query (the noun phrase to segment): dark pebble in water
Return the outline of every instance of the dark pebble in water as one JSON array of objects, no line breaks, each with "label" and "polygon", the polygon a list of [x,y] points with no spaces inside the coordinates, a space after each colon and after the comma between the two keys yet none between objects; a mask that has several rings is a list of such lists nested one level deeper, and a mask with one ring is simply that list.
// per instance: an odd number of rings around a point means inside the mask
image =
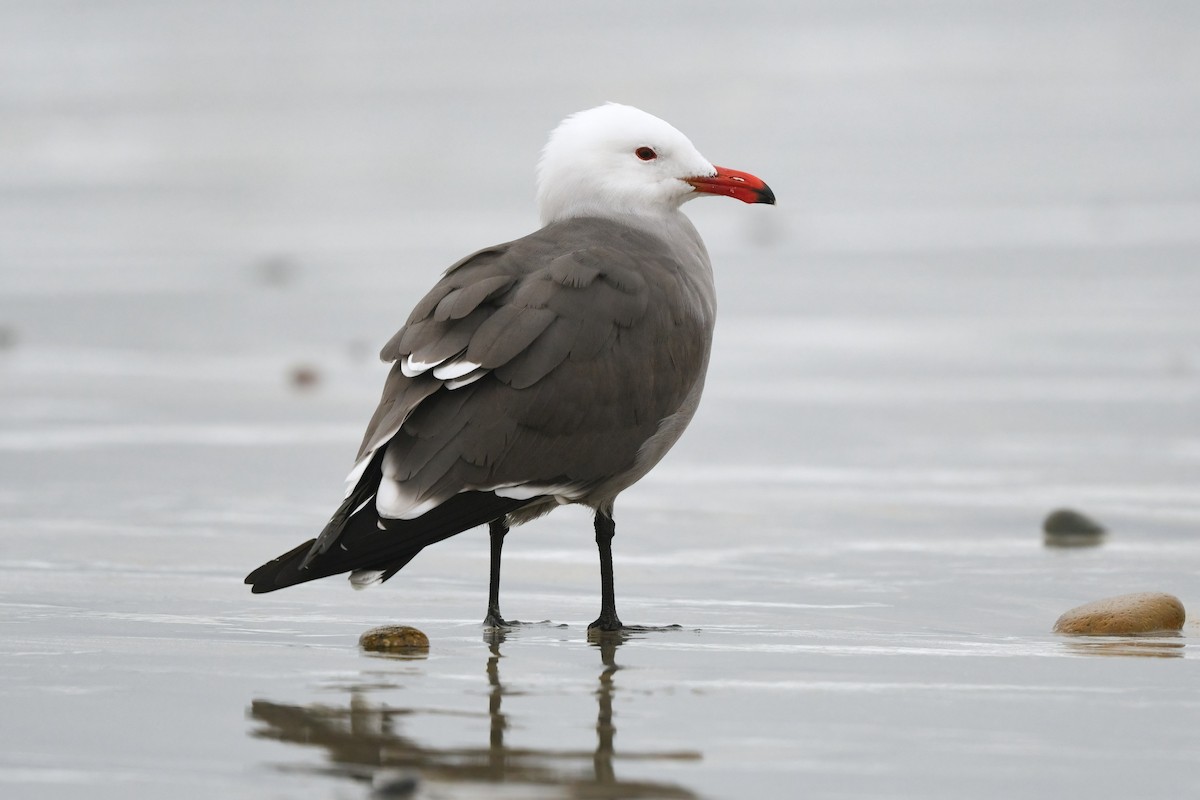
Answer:
[{"label": "dark pebble in water", "polygon": [[1180,631],[1186,618],[1184,606],[1179,599],[1170,594],[1153,592],[1143,592],[1104,598],[1069,610],[1059,617],[1054,626],[1055,633],[1086,635],[1118,635]]},{"label": "dark pebble in water", "polygon": [[381,770],[372,777],[372,798],[408,798],[414,796],[419,786],[419,777],[412,772],[393,770]]},{"label": "dark pebble in water", "polygon": [[317,386],[320,382],[321,377],[319,371],[314,367],[307,365],[296,365],[289,370],[289,382],[295,388],[305,390],[311,389]]},{"label": "dark pebble in water", "polygon": [[1098,544],[1103,540],[1106,534],[1105,528],[1095,521],[1081,513],[1070,509],[1059,509],[1052,512],[1043,523],[1046,544],[1053,546],[1086,546]]},{"label": "dark pebble in water", "polygon": [[6,325],[0,325],[0,350],[4,350],[14,348],[17,342],[17,334],[14,328]]},{"label": "dark pebble in water", "polygon": [[365,650],[376,652],[416,654],[423,654],[429,650],[429,640],[426,634],[418,629],[409,626],[389,625],[371,629],[361,635],[359,645]]}]

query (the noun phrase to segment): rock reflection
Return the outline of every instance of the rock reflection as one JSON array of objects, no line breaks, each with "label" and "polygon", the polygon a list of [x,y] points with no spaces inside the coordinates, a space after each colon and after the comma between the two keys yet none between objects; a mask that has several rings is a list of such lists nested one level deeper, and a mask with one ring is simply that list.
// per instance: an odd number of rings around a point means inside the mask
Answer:
[{"label": "rock reflection", "polygon": [[1171,658],[1180,658],[1185,655],[1186,645],[1181,636],[1170,634],[1159,634],[1151,638],[1139,638],[1131,636],[1117,638],[1111,637],[1076,637],[1064,644],[1072,652],[1079,655],[1098,656],[1121,656]]},{"label": "rock reflection", "polygon": [[693,798],[698,796],[684,786],[654,781],[619,779],[614,761],[696,761],[702,757],[697,751],[618,753],[615,743],[617,729],[613,717],[613,697],[616,690],[617,650],[627,639],[620,634],[604,634],[590,638],[600,655],[601,665],[596,692],[596,745],[594,750],[543,749],[516,748],[505,742],[510,723],[502,705],[507,691],[501,677],[500,663],[505,632],[489,632],[484,639],[488,646],[486,672],[488,687],[488,730],[486,746],[443,748],[421,744],[419,732],[405,731],[405,718],[414,714],[414,710],[371,703],[362,689],[352,689],[348,707],[319,704],[298,707],[254,699],[248,715],[262,725],[251,732],[254,737],[323,748],[331,764],[326,768],[284,766],[280,769],[338,775],[375,786],[376,791],[400,777],[404,783],[419,774],[421,783],[514,784],[559,789],[558,796],[597,798]]}]

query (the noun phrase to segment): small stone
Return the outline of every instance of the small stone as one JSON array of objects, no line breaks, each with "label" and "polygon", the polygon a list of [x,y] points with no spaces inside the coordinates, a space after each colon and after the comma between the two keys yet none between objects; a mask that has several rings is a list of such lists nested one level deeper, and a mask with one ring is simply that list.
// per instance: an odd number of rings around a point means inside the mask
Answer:
[{"label": "small stone", "polygon": [[14,328],[7,325],[0,324],[0,350],[5,350],[14,348],[17,343],[17,334]]},{"label": "small stone", "polygon": [[301,390],[309,390],[314,388],[319,384],[321,376],[319,372],[316,368],[309,365],[296,365],[291,368],[289,372],[289,382],[295,388]]},{"label": "small stone", "polygon": [[388,798],[394,800],[398,798],[411,798],[415,796],[420,784],[419,774],[407,770],[381,769],[372,775],[372,798]]},{"label": "small stone", "polygon": [[1185,610],[1180,600],[1173,595],[1153,592],[1144,592],[1121,595],[1098,600],[1073,608],[1059,617],[1054,626],[1054,633],[1092,635],[1118,635],[1176,631],[1181,629],[1185,620]]},{"label": "small stone", "polygon": [[367,651],[408,654],[425,654],[429,648],[429,640],[426,634],[415,627],[395,625],[387,625],[371,629],[361,635],[359,642],[360,647]]},{"label": "small stone", "polygon": [[1105,527],[1081,513],[1071,509],[1059,509],[1052,512],[1043,523],[1044,539],[1045,545],[1064,547],[1097,545],[1102,542],[1106,535]]}]

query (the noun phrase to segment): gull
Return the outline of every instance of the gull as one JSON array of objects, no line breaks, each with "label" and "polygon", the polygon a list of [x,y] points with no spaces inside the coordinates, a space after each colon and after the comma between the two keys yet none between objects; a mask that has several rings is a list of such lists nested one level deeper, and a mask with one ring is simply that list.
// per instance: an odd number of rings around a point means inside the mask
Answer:
[{"label": "gull", "polygon": [[762,180],[748,173],[712,165],[683,134],[663,120],[631,106],[611,103],[568,116],[551,134],[537,166],[537,201],[543,228],[521,238],[477,251],[451,266],[380,352],[392,366],[376,410],[365,432],[344,500],[319,535],[253,571],[245,580],[257,594],[348,571],[356,589],[388,580],[425,547],[477,526],[489,525],[491,562],[486,627],[508,627],[498,607],[503,540],[511,529],[569,503],[591,508],[601,568],[601,611],[589,629],[620,631],[613,579],[614,504],[619,494],[647,474],[679,439],[698,407],[708,365],[717,306],[712,268],[705,244],[680,206],[699,196],[727,196],[749,203],[774,203],[774,194]]}]

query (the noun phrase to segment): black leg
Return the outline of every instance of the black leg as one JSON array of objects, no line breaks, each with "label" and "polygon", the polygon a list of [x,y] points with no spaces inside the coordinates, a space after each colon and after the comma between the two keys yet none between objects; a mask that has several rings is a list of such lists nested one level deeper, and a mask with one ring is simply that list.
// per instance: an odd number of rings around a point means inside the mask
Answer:
[{"label": "black leg", "polygon": [[501,557],[504,539],[509,530],[505,516],[489,522],[490,552],[490,567],[489,594],[487,615],[483,623],[485,627],[498,628],[505,628],[512,624],[501,617],[499,606],[499,592]]},{"label": "black leg", "polygon": [[612,631],[621,630],[623,626],[616,613],[611,544],[615,533],[615,523],[611,516],[601,511],[597,511],[594,520],[596,539],[600,557],[602,600],[600,616],[589,625],[589,630]]}]

